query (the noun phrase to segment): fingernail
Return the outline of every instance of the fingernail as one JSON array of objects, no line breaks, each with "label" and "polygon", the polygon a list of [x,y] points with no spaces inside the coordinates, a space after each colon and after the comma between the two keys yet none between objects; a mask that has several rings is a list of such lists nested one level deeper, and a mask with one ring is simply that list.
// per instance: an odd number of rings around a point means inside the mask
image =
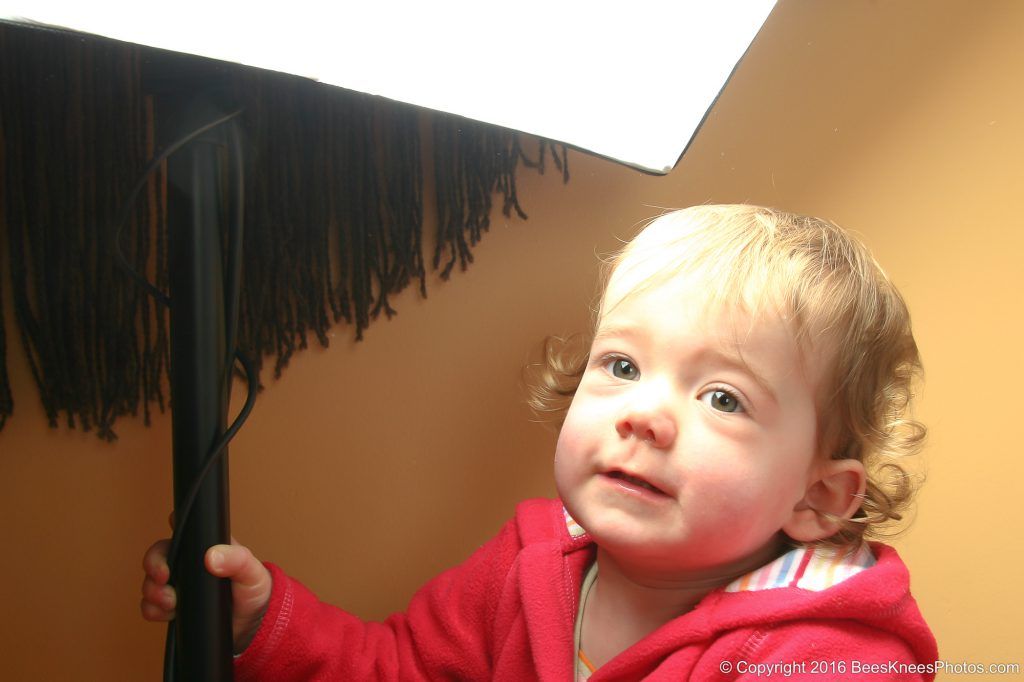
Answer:
[{"label": "fingernail", "polygon": [[209,562],[211,569],[219,569],[222,564],[224,559],[222,553],[216,550],[211,550],[209,557]]}]

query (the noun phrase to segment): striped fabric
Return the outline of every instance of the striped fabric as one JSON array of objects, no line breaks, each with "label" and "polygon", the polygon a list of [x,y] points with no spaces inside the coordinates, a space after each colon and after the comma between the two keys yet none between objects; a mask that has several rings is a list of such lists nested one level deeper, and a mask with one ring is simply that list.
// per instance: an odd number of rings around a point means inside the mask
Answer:
[{"label": "striped fabric", "polygon": [[725,592],[756,591],[790,586],[812,591],[821,591],[840,583],[875,564],[875,558],[867,544],[861,544],[854,553],[832,548],[797,548],[785,554],[774,561],[734,581],[725,587]]},{"label": "striped fabric", "polygon": [[568,532],[571,537],[576,538],[580,537],[586,533],[586,530],[581,526],[572,518],[567,510],[563,506],[563,512]]},{"label": "striped fabric", "polygon": [[581,648],[578,652],[578,657],[576,669],[576,682],[585,682],[596,670],[595,666],[589,660]]}]

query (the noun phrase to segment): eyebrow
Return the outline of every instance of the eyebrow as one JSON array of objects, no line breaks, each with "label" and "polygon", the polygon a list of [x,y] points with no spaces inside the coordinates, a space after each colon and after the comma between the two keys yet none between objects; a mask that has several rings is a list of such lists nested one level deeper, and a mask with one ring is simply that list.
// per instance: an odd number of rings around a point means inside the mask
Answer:
[{"label": "eyebrow", "polygon": [[[743,358],[741,354],[728,352],[721,348],[704,346],[695,351],[695,362],[717,363],[743,372],[751,377],[773,402],[777,403],[777,397],[769,382]],[[632,327],[609,326],[599,329],[594,336],[594,342],[614,337],[630,337],[643,336],[640,331]]]},{"label": "eyebrow", "polygon": [[697,352],[698,361],[705,359],[710,360],[716,360],[720,363],[740,371],[750,376],[767,395],[772,402],[777,403],[777,396],[766,378],[755,369],[739,354],[732,354],[716,348],[703,348]]}]

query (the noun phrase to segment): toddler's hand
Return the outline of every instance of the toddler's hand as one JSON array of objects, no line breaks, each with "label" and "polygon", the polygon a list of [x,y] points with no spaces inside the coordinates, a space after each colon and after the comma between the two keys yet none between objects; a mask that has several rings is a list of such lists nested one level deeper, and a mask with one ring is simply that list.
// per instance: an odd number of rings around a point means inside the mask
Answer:
[{"label": "toddler's hand", "polygon": [[[270,573],[253,555],[249,549],[236,543],[232,537],[232,545],[216,545],[209,548],[205,556],[205,565],[210,575],[231,580],[233,603],[233,640],[235,653],[239,653],[245,649],[256,634],[270,598],[272,581]],[[170,540],[160,540],[151,546],[144,555],[143,565],[146,576],[142,586],[141,610],[144,619],[152,621],[169,621],[175,617],[176,595],[173,587],[166,585],[170,575],[166,557],[170,544]]]}]

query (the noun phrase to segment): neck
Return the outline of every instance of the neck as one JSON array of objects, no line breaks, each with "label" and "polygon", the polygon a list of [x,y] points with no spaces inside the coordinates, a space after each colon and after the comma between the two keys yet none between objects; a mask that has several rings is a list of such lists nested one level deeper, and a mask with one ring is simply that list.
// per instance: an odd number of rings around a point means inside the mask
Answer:
[{"label": "neck", "polygon": [[772,543],[755,554],[734,563],[711,570],[691,571],[671,574],[647,571],[623,562],[599,546],[597,553],[598,576],[589,596],[584,615],[585,651],[595,664],[602,665],[619,653],[670,621],[689,611],[710,592],[767,563],[778,556],[782,548],[781,543]]},{"label": "neck", "polygon": [[678,616],[689,611],[705,596],[718,587],[729,582],[734,578],[718,575],[689,575],[680,577],[641,573],[601,549],[597,549],[598,579],[593,589],[598,593],[592,596],[606,609],[628,622],[636,624],[646,623],[649,632]]}]

